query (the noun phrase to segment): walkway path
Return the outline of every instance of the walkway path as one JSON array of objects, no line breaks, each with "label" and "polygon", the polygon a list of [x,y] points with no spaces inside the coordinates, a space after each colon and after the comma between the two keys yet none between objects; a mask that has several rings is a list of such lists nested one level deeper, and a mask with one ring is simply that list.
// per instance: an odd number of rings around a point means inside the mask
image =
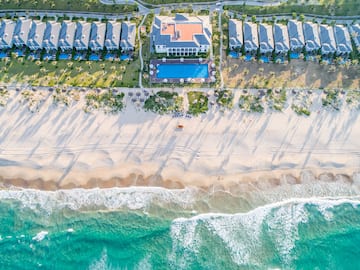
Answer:
[{"label": "walkway path", "polygon": [[143,24],[147,16],[147,14],[145,14],[138,28],[138,33],[139,49],[140,66],[139,79],[139,87],[142,88],[143,88],[142,82],[142,78],[144,65],[142,54],[142,46],[141,35],[140,31],[141,27]]},{"label": "walkway path", "polygon": [[223,9],[221,8],[219,12],[218,24],[220,33],[220,43],[219,54],[220,58],[219,65],[220,83],[220,88],[223,88],[224,86],[223,76],[222,72],[223,52],[223,38],[222,21],[222,15]]}]

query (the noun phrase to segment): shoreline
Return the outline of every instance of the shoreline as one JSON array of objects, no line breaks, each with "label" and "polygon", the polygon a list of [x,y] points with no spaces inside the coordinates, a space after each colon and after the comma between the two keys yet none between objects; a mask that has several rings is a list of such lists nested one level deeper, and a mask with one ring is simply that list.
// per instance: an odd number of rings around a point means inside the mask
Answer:
[{"label": "shoreline", "polygon": [[[255,190],[265,190],[284,185],[289,186],[322,182],[333,182],[346,183],[360,187],[360,169],[353,168],[343,169],[333,168],[285,169],[281,169],[269,171],[259,171],[247,172],[230,175],[203,175],[192,173],[181,173],[183,179],[179,176],[172,178],[154,174],[145,174],[132,172],[125,176],[116,176],[112,173],[108,172],[108,176],[104,176],[101,169],[97,171],[87,172],[87,178],[83,178],[85,173],[73,173],[71,177],[64,182],[55,180],[51,177],[56,175],[56,173],[49,174],[49,171],[41,173],[34,174],[33,169],[8,168],[7,173],[0,169],[0,189],[7,189],[13,187],[17,188],[34,189],[48,191],[65,190],[77,188],[88,189],[100,188],[101,189],[111,188],[146,187],[160,187],[172,190],[190,188],[196,188],[206,192],[215,191],[221,191],[233,193]],[[28,178],[21,177],[28,174]]]}]

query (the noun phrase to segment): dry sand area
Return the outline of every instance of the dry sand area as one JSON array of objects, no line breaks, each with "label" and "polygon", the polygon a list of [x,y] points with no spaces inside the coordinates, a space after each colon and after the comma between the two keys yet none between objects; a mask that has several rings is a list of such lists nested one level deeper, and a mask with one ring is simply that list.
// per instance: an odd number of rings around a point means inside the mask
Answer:
[{"label": "dry sand area", "polygon": [[[48,189],[82,187],[101,187],[138,185],[164,186],[172,188],[179,188],[185,186],[206,187],[218,182],[225,186],[246,181],[250,178],[257,179],[265,175],[272,177],[284,173],[298,175],[303,169],[309,169],[317,173],[326,172],[345,173],[350,175],[358,170],[360,163],[360,123],[358,111],[351,111],[345,108],[339,112],[320,111],[320,93],[315,93],[311,117],[298,116],[288,107],[282,113],[266,112],[262,114],[241,112],[238,108],[222,113],[216,108],[211,108],[207,114],[190,118],[175,118],[171,115],[162,116],[136,109],[127,97],[127,107],[122,113],[115,115],[107,115],[101,112],[97,112],[90,114],[83,111],[83,98],[69,107],[53,105],[50,93],[37,112],[30,112],[26,105],[19,103],[21,96],[18,92],[12,92],[6,108],[0,108],[0,183]],[[175,129],[180,122],[184,126],[183,130]],[[235,101],[239,96],[240,92],[236,92]]]},{"label": "dry sand area", "polygon": [[347,67],[331,65],[321,65],[318,63],[301,60],[293,60],[287,64],[264,63],[252,62],[246,62],[242,60],[229,57],[225,57],[223,64],[223,76],[226,87],[235,88],[308,88],[312,89],[329,88],[360,89],[360,65]]}]

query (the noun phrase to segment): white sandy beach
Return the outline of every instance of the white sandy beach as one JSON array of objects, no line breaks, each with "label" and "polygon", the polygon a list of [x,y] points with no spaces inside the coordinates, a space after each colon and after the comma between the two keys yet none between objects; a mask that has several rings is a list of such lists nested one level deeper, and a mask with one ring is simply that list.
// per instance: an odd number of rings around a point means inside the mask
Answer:
[{"label": "white sandy beach", "polygon": [[[324,111],[321,107],[320,92],[315,92],[311,117],[297,116],[288,105],[284,112],[244,113],[235,106],[233,110],[223,113],[214,107],[207,114],[190,118],[175,118],[170,115],[163,116],[137,109],[127,97],[127,107],[122,113],[115,115],[107,115],[101,112],[86,113],[82,110],[83,101],[73,104],[69,107],[53,105],[50,93],[38,112],[31,113],[26,105],[20,103],[21,97],[18,92],[11,92],[11,98],[5,108],[0,107],[0,174],[4,181],[20,186],[30,180],[32,186],[48,189],[78,187],[144,185],[162,185],[167,187],[200,186],[209,186],[215,183],[225,186],[230,186],[249,179],[278,178],[288,173],[298,177],[303,170],[311,170],[317,175],[323,172],[330,172],[351,175],[358,171],[360,163],[360,129],[359,112],[344,108],[339,112]],[[183,131],[176,129],[178,124],[184,125]],[[236,102],[240,93],[235,93]]]}]

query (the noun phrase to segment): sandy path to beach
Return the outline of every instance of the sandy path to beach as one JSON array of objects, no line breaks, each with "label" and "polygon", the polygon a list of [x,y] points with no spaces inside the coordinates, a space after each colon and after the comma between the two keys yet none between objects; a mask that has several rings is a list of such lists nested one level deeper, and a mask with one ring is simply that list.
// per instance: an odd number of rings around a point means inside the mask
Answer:
[{"label": "sandy path to beach", "polygon": [[[256,178],[264,174],[274,175],[278,172],[298,172],[304,169],[323,170],[333,170],[350,174],[358,170],[360,163],[360,122],[358,118],[359,113],[345,108],[339,112],[320,110],[320,93],[315,93],[311,117],[297,116],[288,105],[284,112],[269,112],[261,114],[241,112],[238,108],[222,113],[216,108],[211,108],[207,114],[190,118],[175,118],[171,115],[162,116],[136,109],[129,99],[126,109],[118,115],[106,115],[100,111],[90,114],[83,112],[83,102],[74,103],[70,108],[53,105],[50,95],[41,106],[39,112],[31,113],[26,106],[20,103],[20,94],[13,92],[6,108],[0,108],[0,175],[5,179],[12,179],[13,183],[24,185],[23,179],[32,180],[35,186],[46,187],[46,183],[51,183],[49,188],[84,186],[145,185],[163,185],[171,187],[178,187],[190,185],[208,186],[213,183],[234,184],[251,176]],[[184,126],[183,130],[175,129],[180,122]]]}]

